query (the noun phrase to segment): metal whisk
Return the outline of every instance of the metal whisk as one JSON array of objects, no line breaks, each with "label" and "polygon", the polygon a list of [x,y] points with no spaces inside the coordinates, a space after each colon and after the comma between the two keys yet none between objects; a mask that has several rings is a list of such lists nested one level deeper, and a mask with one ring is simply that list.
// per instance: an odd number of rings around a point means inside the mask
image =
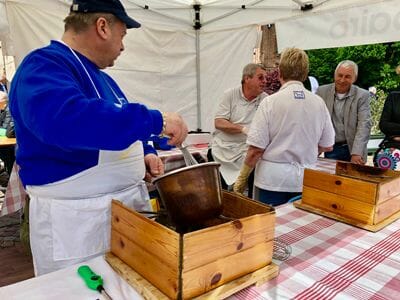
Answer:
[{"label": "metal whisk", "polygon": [[181,143],[183,144],[178,147],[180,149],[183,155],[183,156],[186,166],[197,165],[198,163],[191,153],[189,151],[187,148],[188,146],[187,144]]},{"label": "metal whisk", "polygon": [[291,246],[286,243],[280,239],[278,238],[274,238],[273,253],[273,258],[282,261],[287,260],[290,256],[292,252]]}]

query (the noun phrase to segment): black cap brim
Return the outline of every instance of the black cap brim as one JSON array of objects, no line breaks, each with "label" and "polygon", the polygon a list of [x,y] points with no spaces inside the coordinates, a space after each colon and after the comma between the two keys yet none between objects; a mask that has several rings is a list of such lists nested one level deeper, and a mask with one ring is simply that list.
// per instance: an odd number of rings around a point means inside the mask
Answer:
[{"label": "black cap brim", "polygon": [[131,18],[127,15],[126,15],[119,14],[115,16],[122,21],[124,23],[125,23],[127,28],[129,29],[133,28],[137,28],[141,27],[141,24],[136,21],[135,20]]}]

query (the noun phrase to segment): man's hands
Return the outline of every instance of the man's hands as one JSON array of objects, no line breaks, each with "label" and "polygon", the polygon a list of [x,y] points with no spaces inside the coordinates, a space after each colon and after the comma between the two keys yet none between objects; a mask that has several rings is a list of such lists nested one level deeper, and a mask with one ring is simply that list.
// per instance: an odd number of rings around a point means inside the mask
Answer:
[{"label": "man's hands", "polygon": [[351,163],[364,165],[366,163],[362,157],[361,155],[357,155],[353,154],[352,156],[351,154]]},{"label": "man's hands", "polygon": [[[163,113],[163,129],[162,134],[170,138],[167,144],[174,145],[181,145],[186,138],[188,133],[188,129],[186,124],[180,115],[174,112],[170,112],[166,113]],[[161,159],[157,155],[150,153],[145,156],[144,159],[146,167],[146,171],[145,180],[149,182],[153,178],[164,174],[164,165]]]},{"label": "man's hands", "polygon": [[166,112],[168,113],[163,113],[163,116],[165,124],[165,130],[161,133],[164,135],[170,137],[168,144],[173,145],[181,145],[182,143],[186,138],[188,133],[188,129],[186,124],[180,115],[174,112]]},{"label": "man's hands", "polygon": [[152,177],[156,177],[164,174],[164,165],[160,158],[156,155],[152,153],[145,155],[144,159],[146,167],[146,170],[145,181],[151,182]]}]

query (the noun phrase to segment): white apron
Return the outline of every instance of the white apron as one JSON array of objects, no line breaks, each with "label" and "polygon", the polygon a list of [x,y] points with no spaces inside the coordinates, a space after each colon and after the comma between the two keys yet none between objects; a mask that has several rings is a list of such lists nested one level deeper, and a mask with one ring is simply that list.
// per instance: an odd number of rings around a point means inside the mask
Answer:
[{"label": "white apron", "polygon": [[219,170],[226,183],[230,185],[234,184],[240,172],[241,168],[244,163],[248,147],[245,141],[231,142],[225,142],[216,138],[215,137],[214,142],[212,149],[212,155],[215,161],[221,164]]},{"label": "white apron", "polygon": [[260,159],[256,166],[254,184],[258,188],[266,190],[282,192],[302,192],[303,185],[304,169],[309,168],[314,169],[316,165],[308,164],[300,164],[296,162],[285,163],[283,162],[273,162]]},{"label": "white apron", "polygon": [[101,255],[109,249],[110,243],[111,200],[116,199],[121,201],[126,205],[137,210],[150,210],[148,191],[143,181],[145,170],[143,154],[143,148],[141,142],[136,142],[124,151],[101,151],[98,165],[68,178],[54,183],[41,186],[27,186],[27,191],[30,197],[30,239],[36,276],[60,269],[70,265],[85,261],[95,256]]}]

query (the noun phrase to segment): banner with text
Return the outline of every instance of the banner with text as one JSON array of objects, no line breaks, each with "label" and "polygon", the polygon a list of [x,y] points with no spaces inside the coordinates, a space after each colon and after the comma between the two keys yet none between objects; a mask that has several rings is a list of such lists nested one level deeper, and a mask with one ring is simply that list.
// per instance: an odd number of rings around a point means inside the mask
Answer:
[{"label": "banner with text", "polygon": [[310,11],[299,17],[276,22],[278,50],[280,52],[287,47],[298,47],[304,49],[313,49],[339,47],[358,45],[400,41],[400,1],[396,0],[391,0],[352,8],[330,10],[327,12]]}]

